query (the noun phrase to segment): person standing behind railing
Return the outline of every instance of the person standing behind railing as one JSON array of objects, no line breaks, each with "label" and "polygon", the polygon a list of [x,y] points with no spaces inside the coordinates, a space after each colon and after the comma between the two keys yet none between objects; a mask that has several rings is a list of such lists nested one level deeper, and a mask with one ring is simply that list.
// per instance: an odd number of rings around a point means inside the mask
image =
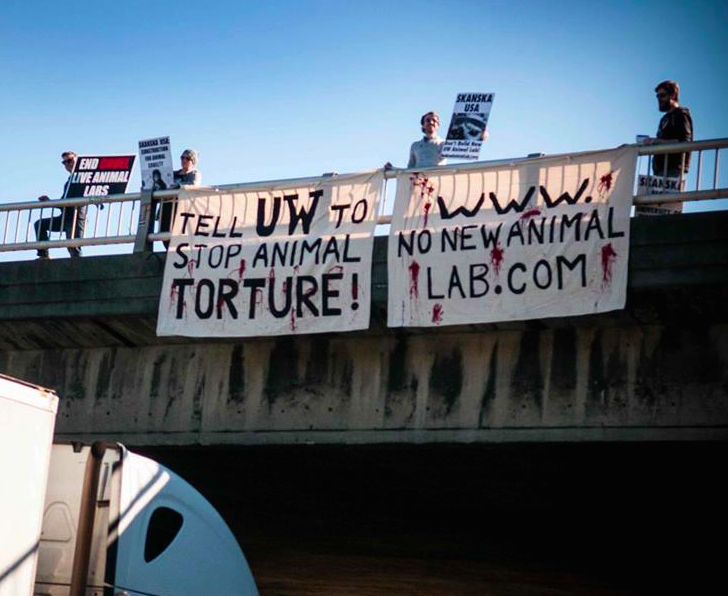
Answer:
[{"label": "person standing behind railing", "polygon": [[[198,155],[197,150],[185,149],[181,155],[181,168],[173,172],[173,183],[172,188],[178,188],[182,185],[189,186],[201,186],[202,178],[201,172],[197,169]],[[171,225],[176,206],[176,202],[166,201],[161,204],[159,232],[169,232],[171,229]],[[169,241],[164,241],[165,248],[169,245]]]},{"label": "person standing behind railing", "polygon": [[[64,231],[68,239],[83,237],[86,215],[86,205],[77,207],[66,207],[62,209],[60,215],[39,219],[34,224],[37,241],[49,241],[49,231],[57,232]],[[62,198],[65,198],[78,155],[72,151],[66,151],[61,154],[63,167],[70,173],[64,187]],[[81,257],[81,247],[67,247],[71,257]],[[49,259],[48,249],[38,249],[38,259]],[[52,200],[46,195],[42,195],[37,199],[44,202]]]},{"label": "person standing behind railing", "polygon": [[[691,142],[693,138],[693,122],[689,109],[679,105],[679,85],[676,81],[667,80],[659,83],[655,89],[659,110],[665,113],[659,124],[656,138],[648,138],[643,141],[644,144],[656,144],[682,142]],[[689,171],[690,153],[673,153],[653,155],[653,175],[658,176],[666,176],[670,178],[680,178]]]},{"label": "person standing behind railing", "polygon": [[441,152],[442,146],[445,141],[438,136],[437,131],[440,125],[440,118],[438,114],[431,111],[423,115],[420,120],[421,127],[424,137],[420,140],[416,141],[411,145],[409,159],[407,168],[420,167],[428,167],[446,164],[446,159],[442,157]]}]

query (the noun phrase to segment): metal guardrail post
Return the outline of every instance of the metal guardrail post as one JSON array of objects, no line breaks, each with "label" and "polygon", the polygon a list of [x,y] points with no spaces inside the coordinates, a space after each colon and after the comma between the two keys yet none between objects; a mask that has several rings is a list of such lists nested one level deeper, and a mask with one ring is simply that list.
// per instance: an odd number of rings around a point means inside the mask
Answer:
[{"label": "metal guardrail post", "polygon": [[153,231],[154,211],[153,189],[141,190],[140,197],[140,203],[139,218],[135,243],[134,248],[134,253],[145,252],[151,252],[153,249],[153,242],[149,241],[148,235],[151,228]]}]

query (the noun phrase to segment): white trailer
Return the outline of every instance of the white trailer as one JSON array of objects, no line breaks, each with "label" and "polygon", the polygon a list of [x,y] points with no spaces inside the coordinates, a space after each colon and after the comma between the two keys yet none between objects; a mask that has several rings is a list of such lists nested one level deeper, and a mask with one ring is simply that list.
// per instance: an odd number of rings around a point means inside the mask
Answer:
[{"label": "white trailer", "polygon": [[258,594],[249,566],[232,532],[211,504],[189,484],[156,461],[132,453],[119,443],[61,444],[51,445],[57,398],[53,392],[0,376],[0,469],[1,473],[0,514],[0,596],[254,596]]},{"label": "white trailer", "polygon": [[54,392],[0,374],[0,596],[31,596],[33,589],[46,488],[58,399]]}]

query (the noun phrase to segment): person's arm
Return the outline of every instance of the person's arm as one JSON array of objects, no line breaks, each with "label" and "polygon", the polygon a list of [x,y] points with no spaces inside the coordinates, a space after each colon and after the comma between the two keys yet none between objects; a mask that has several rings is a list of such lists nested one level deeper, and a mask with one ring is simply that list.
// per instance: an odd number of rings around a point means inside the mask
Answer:
[{"label": "person's arm", "polygon": [[200,171],[199,170],[195,170],[191,173],[193,173],[193,178],[191,182],[189,184],[193,186],[200,186],[202,183],[202,176]]},{"label": "person's arm", "polygon": [[675,138],[663,138],[649,137],[643,141],[643,145],[651,145],[682,142],[691,142],[693,139],[692,121],[690,117],[685,114],[682,110],[676,110],[674,117],[675,118],[674,122],[675,126],[679,131]]},{"label": "person's arm", "polygon": [[692,122],[691,118],[684,112],[680,109],[679,114],[676,114],[676,125],[678,125],[680,132],[678,136],[681,138],[677,139],[681,142],[688,142],[692,141],[693,137]]},{"label": "person's arm", "polygon": [[410,153],[407,168],[411,168],[416,166],[416,156],[414,150],[414,144],[413,144],[410,149]]}]

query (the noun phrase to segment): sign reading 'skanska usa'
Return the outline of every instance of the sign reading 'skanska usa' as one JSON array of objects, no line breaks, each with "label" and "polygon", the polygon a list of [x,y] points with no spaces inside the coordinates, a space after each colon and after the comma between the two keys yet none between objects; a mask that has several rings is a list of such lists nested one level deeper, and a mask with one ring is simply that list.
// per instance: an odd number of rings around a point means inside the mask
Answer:
[{"label": "sign reading 'skanska usa'", "polygon": [[399,174],[388,252],[388,325],[393,327],[412,326],[418,327],[508,321],[595,313],[623,308],[625,302],[629,244],[629,224],[636,156],[634,148],[628,147],[613,150],[531,160],[527,162],[442,173]]},{"label": "sign reading 'skanska usa'", "polygon": [[369,326],[371,255],[383,174],[379,172],[322,178],[308,185],[283,184],[233,193],[201,188],[183,190],[180,194],[166,263],[158,316],[157,334],[197,337],[237,337],[346,331],[365,328]]}]

